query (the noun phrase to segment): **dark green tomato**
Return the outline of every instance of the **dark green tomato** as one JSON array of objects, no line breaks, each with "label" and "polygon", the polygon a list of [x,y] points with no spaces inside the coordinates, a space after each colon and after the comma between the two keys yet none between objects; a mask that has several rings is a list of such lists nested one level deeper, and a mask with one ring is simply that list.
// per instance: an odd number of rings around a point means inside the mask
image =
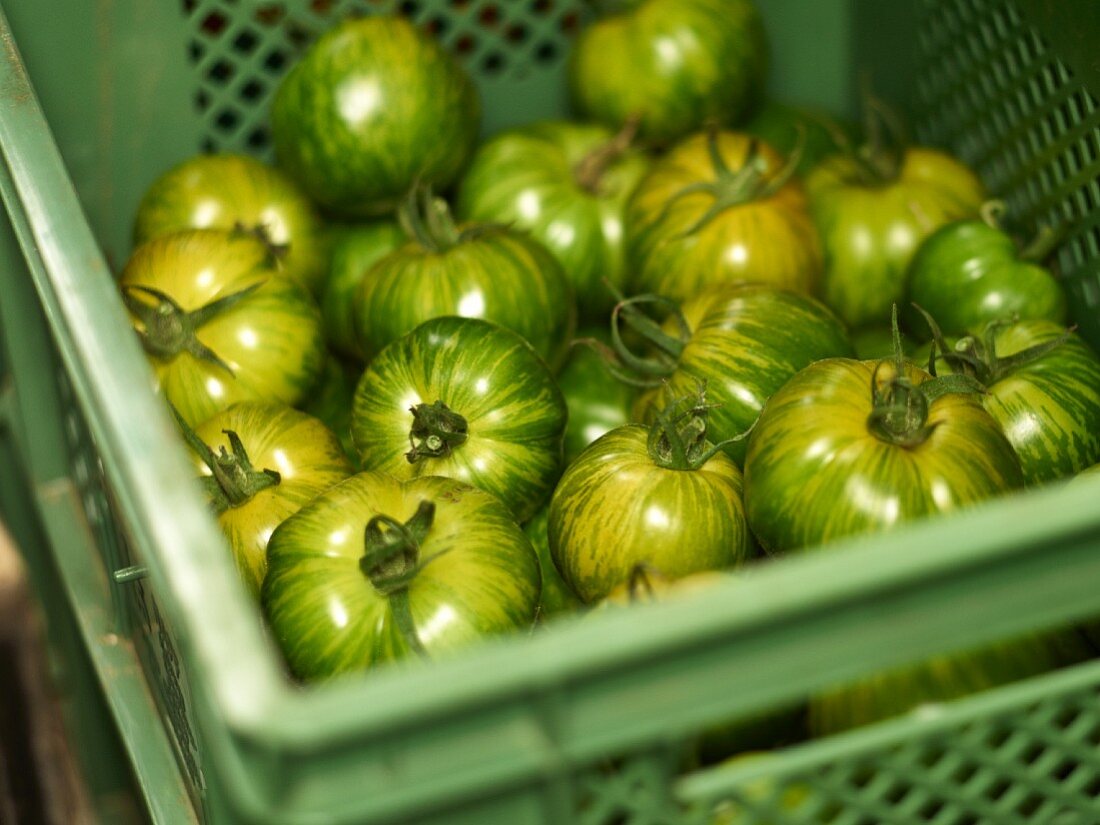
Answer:
[{"label": "dark green tomato", "polygon": [[159,177],[146,192],[138,208],[134,229],[134,243],[139,245],[152,238],[188,229],[256,229],[275,247],[280,249],[279,262],[288,274],[318,294],[324,277],[324,251],[320,242],[321,222],[308,198],[285,174],[250,157],[241,155],[205,155],[188,159]]},{"label": "dark green tomato", "polygon": [[[1038,484],[1073,475],[1100,460],[1100,359],[1078,335],[1072,334],[1061,344],[1037,358],[1024,363],[1013,363],[1010,359],[1027,349],[1056,340],[1065,334],[1063,326],[1047,321],[1032,320],[1003,325],[991,324],[978,332],[977,339],[988,340],[990,328],[996,329],[992,340],[997,363],[975,375],[989,392],[981,397],[987,410],[998,422],[1019,456],[1027,484]],[[951,373],[953,367],[937,354],[937,373]]]},{"label": "dark green tomato", "polygon": [[[798,371],[819,359],[852,355],[852,347],[844,327],[824,305],[806,296],[758,285],[741,285],[706,293],[684,305],[683,313],[691,332],[665,377],[668,389],[663,384],[640,394],[634,408],[635,419],[651,423],[667,396],[678,397],[691,393],[699,381],[706,382],[708,399],[718,406],[710,414],[709,427],[715,442],[741,435],[753,425],[770,396]],[[743,440],[729,444],[724,450],[739,464],[743,462],[747,444]],[[665,324],[666,331],[676,334],[675,318]]]},{"label": "dark green tomato", "polygon": [[330,262],[328,274],[321,297],[321,308],[325,323],[325,332],[330,345],[344,355],[360,359],[364,357],[358,338],[355,320],[355,297],[363,280],[375,263],[407,240],[402,230],[394,222],[382,221],[374,223],[334,228],[330,230]]},{"label": "dark green tomato", "polygon": [[543,621],[556,615],[574,612],[582,608],[583,604],[562,578],[555,565],[549,549],[548,528],[548,507],[542,507],[524,526],[524,531],[534,548],[538,559],[541,576],[541,590],[539,600],[539,620]]},{"label": "dark green tomato", "polygon": [[371,16],[342,22],[320,37],[284,78],[275,95],[271,116],[272,137],[280,164],[318,204],[334,213],[351,217],[382,214],[392,209],[415,182],[442,187],[456,179],[473,149],[479,131],[480,104],[474,85],[465,70],[436,41],[402,18]]},{"label": "dark green tomato", "polygon": [[829,115],[813,108],[795,106],[769,100],[743,127],[746,132],[763,140],[788,158],[801,143],[802,153],[796,172],[803,177],[825,158],[837,152],[836,135],[847,135],[847,129]]},{"label": "dark green tomato", "polygon": [[581,32],[570,55],[569,88],[575,104],[584,116],[618,128],[635,114],[641,116],[641,135],[662,141],[673,140],[698,129],[711,120],[724,125],[736,123],[757,102],[764,85],[768,61],[767,41],[760,15],[751,0],[639,0],[623,12],[596,21]]},{"label": "dark green tomato", "polygon": [[331,354],[327,361],[320,383],[301,405],[301,409],[321,420],[337,437],[346,454],[353,464],[358,465],[358,456],[351,434],[352,407],[356,386],[362,370],[361,366],[344,360]]},{"label": "dark green tomato", "polygon": [[355,298],[355,320],[360,342],[367,358],[429,319],[445,316],[479,318],[494,322],[522,335],[555,370],[562,362],[575,325],[576,311],[571,289],[561,266],[545,247],[525,234],[502,227],[474,225],[443,238],[425,237],[408,243],[378,261],[363,280]]},{"label": "dark green tomato", "polygon": [[[568,409],[568,419],[563,440],[565,464],[569,464],[590,444],[605,433],[632,420],[632,409],[637,393],[635,389],[610,377],[603,359],[593,350],[586,346],[578,345],[573,347],[569,359],[556,378]],[[594,338],[607,343],[608,333],[603,329],[581,330],[577,339]]]},{"label": "dark green tomato", "polygon": [[626,582],[640,564],[671,578],[681,578],[694,573],[734,566],[748,557],[750,540],[743,510],[741,472],[723,452],[716,453],[698,469],[673,469],[660,466],[647,450],[648,429],[637,425],[625,425],[609,432],[592,444],[567,468],[551,499],[548,524],[551,553],[561,576],[586,603],[598,602]]},{"label": "dark green tomato", "polygon": [[827,159],[814,168],[806,182],[813,217],[820,234],[825,258],[824,299],[851,328],[889,323],[892,304],[902,302],[906,289],[905,274],[911,258],[922,241],[938,227],[953,220],[975,216],[986,194],[977,176],[955,159],[936,150],[914,147],[906,150],[896,175],[885,179],[869,177],[850,157],[839,155]]},{"label": "dark green tomato", "polygon": [[644,154],[614,144],[613,133],[603,127],[562,122],[542,122],[500,134],[479,148],[461,185],[457,210],[464,219],[508,224],[527,230],[556,256],[572,284],[582,317],[606,317],[614,302],[611,292],[603,282],[605,278],[621,290],[625,280],[622,221],[625,203],[649,164]]},{"label": "dark green tomato", "polygon": [[1049,671],[1090,657],[1090,650],[1082,638],[1069,629],[1057,632],[1032,635],[883,672],[813,698],[810,704],[810,725],[814,735],[823,736],[896,716],[923,704],[945,702]]},{"label": "dark green tomato", "polygon": [[[678,144],[652,166],[628,202],[625,221],[630,293],[655,293],[677,301],[687,300],[707,289],[739,282],[758,282],[811,294],[821,277],[821,249],[801,183],[795,178],[782,179],[783,160],[772,148],[740,133],[722,132],[716,135],[696,134]],[[758,161],[763,171],[745,178],[737,176]],[[712,150],[721,158],[718,164]]]},{"label": "dark green tomato", "polygon": [[[750,437],[745,461],[746,507],[751,528],[766,552],[777,553],[821,545],[847,536],[893,529],[913,519],[950,512],[1021,486],[1023,481],[1018,459],[995,420],[984,409],[977,395],[952,393],[931,401],[923,425],[932,428],[925,438],[906,445],[889,440],[870,426],[873,375],[878,367],[880,388],[895,376],[892,362],[827,359],[803,369],[770,398]],[[931,376],[907,363],[907,379],[918,387]]]},{"label": "dark green tomato", "polygon": [[[155,238],[136,249],[121,275],[120,284],[135,327],[142,339],[162,391],[191,427],[240,400],[275,401],[291,405],[301,402],[318,382],[324,366],[325,354],[320,312],[309,292],[295,281],[280,275],[267,245],[249,233],[214,230],[191,230]],[[162,297],[148,293],[155,289]]]},{"label": "dark green tomato", "polygon": [[922,317],[909,303],[916,303],[933,316],[945,334],[961,335],[988,322],[1016,316],[1022,319],[1038,319],[1063,324],[1066,318],[1066,299],[1060,283],[1045,268],[1021,257],[1020,250],[1010,236],[980,220],[956,221],[938,229],[921,244],[909,267],[908,300],[905,305],[907,325],[913,329],[926,329]]},{"label": "dark green tomato", "polygon": [[[486,637],[529,628],[534,622],[539,592],[539,568],[529,540],[496,498],[458,481],[431,476],[400,482],[383,473],[363,472],[334,487],[283,523],[271,538],[262,601],[273,632],[295,674],[310,682],[412,656],[442,657]],[[401,552],[375,564],[364,559],[371,522],[381,515],[406,526],[413,541],[391,548]],[[413,517],[426,501],[435,508],[426,528]],[[398,531],[375,522],[384,537],[395,540]]]},{"label": "dark green tomato", "polygon": [[561,441],[567,413],[564,400],[545,364],[523,339],[506,329],[484,321],[451,317],[428,321],[384,349],[370,364],[359,382],[354,401],[352,431],[363,468],[384,471],[400,479],[434,475],[456,478],[493,493],[509,506],[521,523],[532,516],[549,495],[562,467]]},{"label": "dark green tomato", "polygon": [[[250,592],[258,599],[266,570],[266,550],[269,538],[278,525],[312,499],[352,474],[352,468],[335,436],[319,419],[277,403],[241,402],[213,416],[195,429],[195,436],[216,455],[225,450],[220,459],[191,447],[191,456],[199,476],[206,479],[219,524],[227,538],[239,572]],[[230,431],[238,436],[242,449],[236,449],[229,436]],[[212,471],[211,460],[220,466],[216,480]]]}]

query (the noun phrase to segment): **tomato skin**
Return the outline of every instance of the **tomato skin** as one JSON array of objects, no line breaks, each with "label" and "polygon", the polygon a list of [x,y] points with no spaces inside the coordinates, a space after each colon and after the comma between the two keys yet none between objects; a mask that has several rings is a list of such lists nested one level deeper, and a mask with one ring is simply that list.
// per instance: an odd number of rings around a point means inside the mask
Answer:
[{"label": "tomato skin", "polygon": [[[1033,485],[1052,481],[1075,474],[1100,460],[1100,357],[1077,335],[1073,334],[1063,343],[1039,359],[1013,369],[985,385],[988,392],[981,397],[988,412],[997,420],[1019,457],[1026,482]],[[1028,320],[999,327],[994,337],[996,356],[1004,359],[1030,347],[1057,339],[1066,332],[1062,326],[1048,321]],[[948,374],[953,369],[937,354],[937,373]],[[977,331],[978,337],[984,337],[989,326]],[[926,347],[915,358],[928,358]]]},{"label": "tomato skin", "polygon": [[[557,377],[557,383],[564,397],[568,410],[568,416],[563,441],[565,465],[571,463],[591,443],[610,430],[632,421],[632,409],[638,393],[635,389],[612,378],[602,358],[588,346],[578,345],[572,348],[569,358]],[[594,328],[580,331],[577,339],[594,338],[608,344],[609,337],[606,330]]]},{"label": "tomato skin", "polygon": [[[403,480],[431,474],[459,479],[499,496],[521,522],[532,516],[549,495],[562,467],[561,440],[567,413],[564,400],[545,364],[522,338],[502,327],[481,320],[447,317],[428,321],[380,352],[362,375],[354,399],[352,433],[364,468],[383,471]],[[417,404],[431,405],[440,400],[468,423],[468,438],[447,454],[411,462],[406,458],[415,417],[409,409]]]},{"label": "tomato skin", "polygon": [[570,287],[558,261],[538,242],[518,232],[502,228],[487,230],[438,253],[415,242],[408,242],[377,262],[361,283],[355,299],[355,322],[364,355],[372,359],[381,349],[429,319],[445,316],[479,318],[499,324],[520,334],[555,369],[563,361],[575,324],[576,312]]},{"label": "tomato skin", "polygon": [[933,316],[945,334],[961,335],[988,322],[1011,317],[1045,320],[1060,324],[1066,321],[1066,299],[1060,283],[1043,267],[1022,259],[1014,241],[1003,232],[979,220],[953,222],[938,229],[921,244],[909,267],[906,323],[913,329],[925,329],[922,317],[909,303],[916,303]]},{"label": "tomato skin", "polygon": [[540,622],[555,616],[577,611],[583,607],[583,603],[564,580],[555,565],[549,549],[548,528],[548,506],[544,506],[525,524],[523,528],[537,555],[541,577],[541,586],[538,611]]},{"label": "tomato skin", "polygon": [[[124,291],[135,286],[153,287],[172,297],[185,310],[193,310],[259,283],[263,285],[236,305],[200,326],[195,336],[227,364],[232,371],[183,351],[173,357],[149,356],[160,387],[188,424],[194,426],[238,401],[276,401],[291,405],[301,402],[317,383],[324,366],[325,353],[319,309],[307,291],[291,279],[280,276],[270,262],[270,252],[263,242],[245,233],[216,230],[192,230],[156,238],[137,248],[119,278]],[[135,329],[143,326],[131,310]]]},{"label": "tomato skin", "polygon": [[951,221],[975,215],[986,195],[981,183],[969,169],[948,155],[932,149],[916,147],[906,150],[897,178],[891,182],[868,185],[862,182],[857,165],[849,157],[840,155],[826,159],[813,170],[806,181],[812,215],[818,228],[824,252],[823,296],[826,303],[852,328],[889,323],[891,306],[905,298],[905,272],[920,242],[938,227]]},{"label": "tomato skin", "polygon": [[[677,397],[691,394],[699,381],[706,381],[708,398],[718,406],[710,412],[709,431],[715,443],[748,431],[771,395],[799,370],[820,359],[852,355],[852,347],[844,327],[825,306],[809,297],[761,285],[748,284],[728,287],[703,294],[685,304],[682,311],[692,331],[673,372],[667,377],[668,391],[662,387],[642,392],[634,406],[635,419],[650,423],[668,396]],[[724,452],[741,465],[748,443],[744,440],[727,445]],[[670,320],[665,329],[671,333],[676,329]]]},{"label": "tomato skin", "polygon": [[351,434],[351,416],[355,389],[362,370],[362,366],[331,355],[326,361],[322,377],[318,385],[300,407],[305,412],[319,419],[337,437],[346,456],[353,466],[358,470],[358,456]]},{"label": "tomato skin", "polygon": [[325,265],[320,218],[304,193],[282,172],[248,156],[227,154],[196,156],[185,161],[161,175],[144,194],[135,218],[134,243],[139,245],[155,237],[189,229],[213,229],[232,230],[240,226],[246,229],[262,228],[269,242],[286,250],[279,258],[282,269],[316,294],[320,291]]},{"label": "tomato skin", "polygon": [[285,521],[273,534],[268,549],[269,569],[261,595],[265,613],[294,674],[309,682],[369,668],[412,655],[408,639],[397,625],[391,598],[380,594],[360,568],[366,524],[379,514],[405,522],[423,501],[435,502],[434,522],[420,545],[421,566],[406,590],[416,638],[429,658],[448,655],[487,636],[525,629],[534,622],[539,590],[539,570],[532,546],[506,509],[495,497],[455,480],[428,476],[400,482],[383,473],[364,471],[335,486]]},{"label": "tomato skin", "polygon": [[671,578],[737,565],[748,556],[750,541],[743,510],[741,473],[733,462],[720,451],[696,471],[660,468],[647,453],[648,428],[627,424],[609,432],[592,444],[567,468],[551,499],[548,519],[551,554],[563,578],[585,603],[598,602],[629,579],[637,565],[644,564]]},{"label": "tomato skin", "polygon": [[572,284],[582,317],[606,317],[615,300],[601,279],[605,278],[621,290],[625,278],[622,225],[625,203],[650,163],[640,151],[628,151],[613,161],[599,177],[592,192],[579,177],[579,166],[589,155],[614,139],[611,131],[601,126],[563,122],[541,122],[499,134],[478,149],[462,182],[456,208],[461,219],[502,223],[527,230],[555,255]]},{"label": "tomato skin", "polygon": [[[196,435],[216,453],[221,448],[232,451],[225,430],[237,433],[254,468],[275,470],[281,476],[278,484],[259,491],[243,504],[229,507],[216,517],[228,540],[239,572],[250,593],[258,599],[267,567],[266,552],[268,540],[278,525],[318,495],[352,474],[352,468],[334,434],[318,419],[280,404],[253,402],[242,402],[222,411],[195,428]],[[192,449],[189,453],[199,476],[210,477],[211,469]]]},{"label": "tomato skin", "polygon": [[321,305],[327,339],[330,345],[343,355],[358,359],[365,358],[358,336],[355,320],[355,300],[361,283],[375,263],[408,240],[402,230],[392,221],[380,221],[366,224],[335,227],[329,230],[331,255],[328,273],[321,295]]},{"label": "tomato skin", "polygon": [[480,124],[480,101],[468,73],[435,41],[402,18],[376,15],[342,22],[321,36],[284,77],[275,95],[271,113],[272,137],[279,163],[319,205],[332,213],[349,217],[380,215],[391,210],[415,182],[443,187],[456,179],[474,147]]},{"label": "tomato skin", "polygon": [[[955,510],[1022,486],[1023,477],[1017,457],[995,420],[984,410],[978,397],[949,393],[930,403],[927,423],[935,427],[923,443],[907,448],[881,440],[869,430],[867,422],[872,410],[872,374],[881,362],[826,358],[800,371],[770,398],[751,435],[745,460],[746,510],[754,534],[766,552],[777,553],[815,547],[847,536],[893,529],[912,519]],[[930,378],[924,371],[907,363],[907,375],[916,386]],[[888,361],[881,368],[893,374]]]},{"label": "tomato skin", "polygon": [[672,140],[702,127],[710,119],[726,125],[739,120],[756,102],[764,83],[768,61],[767,41],[760,15],[751,0],[642,0],[623,13],[610,15],[591,24],[579,34],[569,58],[569,87],[573,101],[584,116],[618,128],[632,115],[641,115],[641,134],[648,139]]},{"label": "tomato skin", "polygon": [[802,154],[796,172],[803,178],[821,161],[838,151],[833,134],[848,134],[848,129],[826,113],[809,107],[791,105],[772,100],[765,103],[744,126],[744,131],[763,140],[785,156],[790,156],[799,144],[800,128],[802,133]]},{"label": "tomato skin", "polygon": [[[705,134],[695,134],[680,142],[652,166],[628,202],[625,221],[629,270],[628,288],[632,294],[654,293],[679,301],[687,300],[707,289],[736,282],[756,282],[812,294],[820,278],[822,262],[820,245],[801,183],[793,177],[771,195],[728,207],[694,231],[689,232],[716,202],[716,195],[705,191],[679,195],[685,188],[701,182],[714,183],[717,177]],[[717,148],[731,171],[736,172],[745,164],[753,139],[741,133],[722,132],[717,135]],[[759,143],[758,152],[767,168],[765,179],[773,178],[783,165],[781,157],[768,145]]]}]

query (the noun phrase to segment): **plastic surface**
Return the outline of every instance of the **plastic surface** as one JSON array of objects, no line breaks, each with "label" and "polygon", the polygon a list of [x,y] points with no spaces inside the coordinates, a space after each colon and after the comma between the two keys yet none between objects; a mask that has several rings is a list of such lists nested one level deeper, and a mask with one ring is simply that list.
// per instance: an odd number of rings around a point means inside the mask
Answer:
[{"label": "plastic surface", "polygon": [[[264,104],[279,74],[317,31],[342,13],[397,8],[398,4],[316,0],[187,0],[182,4],[114,0],[75,6],[59,28],[45,4],[13,3],[0,18],[0,503],[34,562],[44,597],[71,611],[153,821],[167,823],[545,823],[703,825],[719,807],[737,823],[1074,823],[1100,820],[1100,664],[1085,665],[757,760],[681,775],[682,743],[720,721],[766,710],[871,670],[1100,612],[1100,479],[1000,500],[964,514],[764,567],[680,602],[557,624],[533,637],[499,640],[449,661],[398,666],[307,691],[291,685],[235,574],[229,554],[194,488],[167,415],[151,392],[144,356],[129,329],[110,273],[126,256],[133,209],[144,187],[166,166],[201,148],[265,150]],[[917,8],[853,0],[811,4],[760,0],[784,74],[774,81],[789,96],[849,108],[853,73],[863,64],[894,72],[885,85],[902,87],[908,49],[918,43],[917,115],[924,137],[962,153],[1024,224],[1066,216],[1074,227],[1058,258],[1079,321],[1096,343],[1095,308],[1100,299],[1100,150],[1097,105],[1080,77],[1058,59],[1062,29],[1046,14],[1042,37],[1027,22],[1041,3],[929,0]],[[475,69],[493,127],[562,112],[560,75],[569,33],[581,21],[580,2],[409,2],[400,8],[439,33]],[[18,41],[45,107],[48,129],[14,43]],[[115,582],[112,572],[138,565],[146,577]],[[904,23],[919,15],[918,38]]]}]

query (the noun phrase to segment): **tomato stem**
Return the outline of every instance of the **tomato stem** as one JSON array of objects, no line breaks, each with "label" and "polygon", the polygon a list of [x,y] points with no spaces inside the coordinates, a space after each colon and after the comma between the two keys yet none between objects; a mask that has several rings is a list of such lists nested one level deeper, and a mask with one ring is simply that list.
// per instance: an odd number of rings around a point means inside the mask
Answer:
[{"label": "tomato stem", "polygon": [[574,168],[574,178],[580,188],[593,195],[599,195],[603,175],[607,169],[629,149],[635,140],[641,121],[641,115],[636,113],[628,117],[620,131],[607,142],[588,153]]},{"label": "tomato stem", "polygon": [[1040,227],[1033,238],[1021,247],[1019,255],[1021,259],[1032,263],[1041,264],[1053,255],[1065,240],[1070,227],[1064,223],[1056,227],[1048,226]]},{"label": "tomato stem", "polygon": [[410,464],[426,458],[438,458],[448,456],[468,438],[468,425],[466,419],[460,414],[450,409],[439,399],[432,404],[422,403],[409,408],[414,418],[409,437],[411,448],[405,455]]},{"label": "tomato stem", "polygon": [[699,382],[694,394],[674,399],[660,411],[654,424],[650,427],[647,442],[647,451],[654,463],[665,469],[692,471],[697,470],[703,466],[724,447],[747,437],[752,428],[743,433],[715,444],[708,442],[706,438],[708,411],[718,405],[707,404],[705,396],[705,382]]},{"label": "tomato stem", "polygon": [[282,270],[286,256],[290,253],[290,243],[277,244],[273,241],[269,230],[265,224],[261,223],[249,226],[238,221],[234,224],[233,232],[255,238],[262,243],[267,253],[267,265],[278,270]]},{"label": "tomato stem", "polygon": [[169,401],[169,406],[187,443],[211,471],[211,476],[202,478],[208,498],[217,515],[229,509],[245,504],[261,491],[281,483],[281,474],[274,470],[266,469],[256,471],[237,433],[232,430],[223,430],[230,443],[230,453],[222,446],[216,454],[186,422],[175,407]]}]

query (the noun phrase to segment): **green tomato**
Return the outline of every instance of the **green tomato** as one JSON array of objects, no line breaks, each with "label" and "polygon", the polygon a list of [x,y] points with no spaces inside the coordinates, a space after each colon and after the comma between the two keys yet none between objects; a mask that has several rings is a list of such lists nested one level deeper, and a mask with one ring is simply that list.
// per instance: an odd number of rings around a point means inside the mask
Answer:
[{"label": "green tomato", "polygon": [[763,140],[786,156],[790,157],[796,148],[801,144],[802,152],[796,171],[801,176],[805,176],[825,158],[837,153],[836,136],[847,136],[848,129],[826,113],[809,107],[796,106],[768,100],[743,128],[747,133]]},{"label": "green tomato", "polygon": [[621,290],[624,284],[623,219],[625,203],[649,164],[643,153],[631,150],[604,127],[563,122],[542,122],[499,134],[479,148],[462,182],[457,210],[464,219],[505,223],[528,231],[555,255],[573,286],[582,317],[605,317],[615,301],[603,278]]},{"label": "green tomato", "polygon": [[525,524],[523,528],[537,555],[541,577],[541,586],[538,614],[541,622],[558,615],[574,612],[582,608],[583,604],[558,572],[550,552],[548,534],[548,506],[544,506]]},{"label": "green tomato", "polygon": [[[1018,458],[998,425],[974,394],[948,393],[928,402],[920,387],[932,377],[906,362],[901,382],[892,361],[861,361],[834,358],[816,362],[796,374],[769,400],[750,436],[745,464],[746,505],[750,526],[764,550],[773,554],[821,545],[847,536],[894,529],[911,520],[958,509],[1022,486],[1023,480]],[[925,415],[901,423],[885,413],[891,402],[925,410]]]},{"label": "green tomato", "polygon": [[737,282],[756,282],[807,293],[813,292],[820,278],[822,264],[820,246],[801,183],[782,168],[783,160],[772,148],[742,133],[723,132],[693,135],[676,145],[649,170],[628,202],[626,214],[627,252],[630,276],[628,286],[632,293],[655,293],[677,301],[685,301],[708,289]]},{"label": "green tomato", "polygon": [[755,105],[764,85],[768,61],[768,49],[763,23],[752,0],[642,0],[629,4],[626,11],[597,20],[580,33],[570,55],[569,86],[573,101],[584,116],[620,128],[631,116],[640,116],[642,136],[663,141],[679,138],[712,121],[725,125],[735,123]]},{"label": "green tomato", "polygon": [[629,580],[641,565],[672,579],[733,566],[747,559],[751,544],[743,510],[741,473],[734,462],[706,440],[706,417],[709,409],[700,397],[693,408],[682,409],[684,398],[668,406],[652,429],[633,424],[614,429],[593,443],[566,470],[551,499],[548,520],[549,542],[555,565],[575,593],[588,604],[600,601]]},{"label": "green tomato", "polygon": [[561,440],[567,414],[565,403],[545,363],[523,339],[508,330],[485,321],[448,317],[428,321],[384,349],[370,364],[360,380],[354,399],[352,433],[364,468],[383,471],[403,480],[431,474],[456,478],[493,493],[504,502],[521,522],[531,517],[550,494],[562,466]]},{"label": "green tomato", "polygon": [[[947,359],[937,350],[936,368],[938,373],[964,372],[976,378],[988,392],[981,397],[989,413],[997,420],[1018,455],[1027,484],[1039,484],[1070,476],[1100,460],[1100,358],[1079,336],[1050,321],[1032,320],[1012,323],[994,322],[957,342],[943,341],[950,349]],[[927,362],[927,348],[913,357]]]},{"label": "green tomato", "polygon": [[343,21],[320,37],[283,79],[276,92],[271,114],[272,137],[279,163],[320,206],[336,214],[353,217],[385,214],[393,208],[414,183],[444,187],[457,178],[473,149],[479,132],[480,104],[475,87],[465,70],[433,39],[402,18],[377,15]]},{"label": "green tomato", "polygon": [[811,172],[806,182],[813,217],[819,231],[825,257],[823,294],[826,303],[852,328],[888,324],[892,305],[902,301],[905,291],[905,273],[912,257],[921,242],[938,227],[953,220],[974,216],[986,195],[975,174],[949,155],[932,149],[914,147],[905,151],[895,172],[874,172],[844,154],[826,159]]},{"label": "green tomato", "polygon": [[1070,630],[1031,635],[882,672],[812,698],[809,717],[811,730],[816,736],[823,736],[896,716],[924,704],[944,702],[1049,671],[1091,657],[1091,652],[1082,638]]},{"label": "green tomato", "polygon": [[255,230],[280,251],[279,264],[286,272],[317,295],[324,277],[324,251],[320,238],[321,222],[308,198],[285,174],[250,157],[241,155],[205,155],[188,159],[160,176],[145,193],[138,208],[134,229],[134,244],[139,245],[155,237],[191,229]]},{"label": "green tomato", "polygon": [[[844,327],[824,305],[806,296],[761,285],[741,285],[703,294],[683,306],[683,328],[675,316],[664,324],[670,338],[660,360],[651,364],[649,380],[656,385],[639,396],[634,409],[635,420],[653,422],[667,395],[677,397],[690,393],[699,382],[706,382],[708,397],[717,405],[710,416],[711,436],[719,442],[742,434],[752,426],[771,395],[782,387],[797,371],[822,358],[852,355],[852,347]],[[743,461],[747,442],[740,440],[726,445],[725,452],[739,464]]]},{"label": "green tomato", "polygon": [[362,371],[362,367],[331,354],[327,360],[320,383],[301,405],[301,409],[323,422],[337,437],[347,456],[354,466],[358,464],[358,456],[351,434],[352,405],[357,383]]},{"label": "green tomato", "polygon": [[267,618],[293,672],[305,681],[319,680],[415,655],[431,658],[445,656],[487,637],[530,628],[534,622],[539,592],[539,568],[531,545],[506,508],[493,496],[450,478],[428,477],[401,482],[384,473],[363,472],[335,486],[285,521],[271,537],[262,600]]},{"label": "green tomato", "polygon": [[280,276],[268,246],[250,233],[215,230],[191,230],[155,238],[136,249],[119,278],[123,296],[163,393],[191,427],[239,401],[275,401],[290,405],[298,404],[312,391],[323,371],[325,356],[320,310],[306,289],[291,279]]},{"label": "green tomato", "polygon": [[219,524],[227,538],[240,576],[253,596],[258,599],[267,568],[266,555],[267,542],[278,525],[312,499],[352,474],[352,468],[334,434],[318,419],[280,404],[242,401],[199,425],[188,438],[195,469],[204,482]]},{"label": "green tomato", "polygon": [[[1011,237],[981,220],[965,220],[947,224],[936,231],[921,244],[910,264],[908,278],[908,298],[933,316],[945,334],[961,335],[988,322],[1010,317],[1045,320],[1060,324],[1066,321],[1066,299],[1060,283],[1045,268],[1025,258]],[[919,312],[906,303],[906,322],[911,329],[925,328]]]},{"label": "green tomato", "polygon": [[381,221],[373,223],[330,228],[330,262],[328,274],[321,296],[321,308],[325,323],[325,331],[329,344],[343,355],[359,359],[365,358],[358,337],[355,319],[355,300],[361,284],[375,263],[407,240],[401,229],[394,222]]},{"label": "green tomato", "polygon": [[[598,353],[586,346],[573,346],[569,359],[556,378],[568,409],[568,418],[564,435],[564,458],[567,466],[590,444],[605,433],[632,420],[632,409],[637,393],[633,387],[612,378],[604,361]],[[578,333],[578,339],[595,339],[608,344],[608,333],[602,329],[588,329]]]},{"label": "green tomato", "polygon": [[384,347],[429,319],[445,316],[480,318],[500,324],[523,336],[554,369],[561,365],[575,325],[576,310],[570,285],[559,263],[544,246],[526,234],[497,225],[479,224],[455,226],[444,200],[425,196],[419,205],[408,202],[400,213],[407,232],[413,240],[380,259],[363,279],[355,298],[355,322],[364,355],[370,360]]}]

